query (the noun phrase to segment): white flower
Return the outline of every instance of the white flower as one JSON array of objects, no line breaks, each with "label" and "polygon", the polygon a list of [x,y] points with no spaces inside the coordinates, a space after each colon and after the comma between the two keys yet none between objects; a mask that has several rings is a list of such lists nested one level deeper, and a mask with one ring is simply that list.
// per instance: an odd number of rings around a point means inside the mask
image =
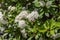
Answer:
[{"label": "white flower", "polygon": [[6,37],[4,36],[8,35],[8,33],[4,33],[2,37]]},{"label": "white flower", "polygon": [[21,32],[22,33],[24,34],[25,33],[25,29],[22,29]]},{"label": "white flower", "polygon": [[10,14],[7,16],[11,17],[13,15]]},{"label": "white flower", "polygon": [[10,6],[9,5],[8,10],[11,10],[9,11],[15,10],[16,7],[14,6]]},{"label": "white flower", "polygon": [[27,18],[25,17],[29,14],[28,13],[25,9],[25,11],[22,11],[19,15],[20,17],[25,18]]},{"label": "white flower", "polygon": [[8,10],[12,10],[11,9],[12,6],[9,6],[8,9]]},{"label": "white flower", "polygon": [[46,16],[49,17],[49,13],[45,13]]},{"label": "white flower", "polygon": [[23,29],[22,31],[21,29],[22,36],[25,38],[27,38],[27,34],[25,29]]},{"label": "white flower", "polygon": [[48,1],[46,4],[47,9],[48,8],[52,5],[52,1]]},{"label": "white flower", "polygon": [[20,15],[16,16],[15,21],[15,22],[19,22],[21,19],[22,18],[18,16]]},{"label": "white flower", "polygon": [[35,20],[32,14],[29,14],[27,17],[30,22],[32,21],[36,21]]},{"label": "white flower", "polygon": [[59,38],[60,37],[60,33],[56,33],[58,34],[53,35],[54,39]]},{"label": "white flower", "polygon": [[31,14],[30,13],[27,17],[29,21],[35,21],[35,18],[36,20],[39,16],[38,12],[36,11],[32,11]]},{"label": "white flower", "polygon": [[2,25],[3,24],[7,24],[7,21],[3,19],[4,20],[1,20]]},{"label": "white flower", "polygon": [[40,3],[40,6],[44,7],[45,6],[45,2],[43,1],[38,2]]},{"label": "white flower", "polygon": [[2,12],[1,11],[0,14],[0,20],[3,16]]},{"label": "white flower", "polygon": [[51,38],[56,39],[60,37],[60,33],[59,33],[52,35]]},{"label": "white flower", "polygon": [[0,23],[5,24],[8,22],[5,20],[4,19],[2,12],[0,12]]},{"label": "white flower", "polygon": [[0,27],[0,31],[2,32],[6,29],[4,27]]},{"label": "white flower", "polygon": [[11,12],[13,9],[14,11],[16,7],[14,5],[12,8],[11,6]]},{"label": "white flower", "polygon": [[19,15],[16,16],[15,21],[15,22],[19,22],[21,19],[26,18],[27,14],[28,16],[28,11],[24,10],[26,11],[22,11]]},{"label": "white flower", "polygon": [[18,27],[22,28],[21,29],[25,28],[26,24],[24,20],[20,20],[18,24]]}]

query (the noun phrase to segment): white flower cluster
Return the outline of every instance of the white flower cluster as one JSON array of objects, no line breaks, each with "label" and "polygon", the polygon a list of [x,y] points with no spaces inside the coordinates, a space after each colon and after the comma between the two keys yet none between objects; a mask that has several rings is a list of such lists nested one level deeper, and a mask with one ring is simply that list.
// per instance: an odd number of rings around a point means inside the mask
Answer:
[{"label": "white flower cluster", "polygon": [[15,22],[19,22],[21,19],[26,18],[26,17],[28,14],[28,12],[27,11],[23,11],[18,15],[16,16],[15,21]]},{"label": "white flower cluster", "polygon": [[27,38],[27,34],[25,29],[23,29],[22,31],[21,29],[22,36],[25,38]]},{"label": "white flower cluster", "polygon": [[21,28],[21,29],[25,28],[26,24],[24,20],[20,20],[22,21],[19,21],[19,26],[17,26]]},{"label": "white flower cluster", "polygon": [[28,15],[27,18],[30,22],[33,21],[34,23],[35,19],[36,19],[40,16],[39,15],[37,11],[32,11],[31,14]]},{"label": "white flower cluster", "polygon": [[45,5],[48,9],[52,4],[52,1],[47,1],[46,3],[43,1],[38,2],[40,3],[40,6],[44,7]]},{"label": "white flower cluster", "polygon": [[6,29],[4,27],[0,27],[0,32],[2,32]]},{"label": "white flower cluster", "polygon": [[60,33],[56,33],[58,34],[54,34],[51,38],[55,39],[60,37]]},{"label": "white flower cluster", "polygon": [[18,27],[21,28],[21,32],[23,37],[26,38],[27,38],[27,34],[25,28],[27,25],[25,22],[25,20],[23,20],[24,18],[29,20],[30,22],[33,21],[34,23],[35,19],[36,19],[40,16],[39,15],[37,11],[32,11],[29,15],[28,11],[24,10],[25,11],[20,12],[20,14],[16,16],[15,21],[16,22],[18,22]]},{"label": "white flower cluster", "polygon": [[52,5],[52,1],[48,1],[46,4],[47,9],[48,8]]},{"label": "white flower cluster", "polygon": [[18,27],[22,29],[20,30],[22,34],[23,37],[26,38],[27,38],[27,33],[25,31],[26,24],[24,19],[23,21],[24,17],[25,19],[28,14],[28,11],[24,10],[25,11],[20,12],[20,14],[16,16],[15,21],[16,22],[18,22]]},{"label": "white flower cluster", "polygon": [[19,24],[19,27],[22,28],[25,26],[26,26],[26,24],[24,20],[21,19],[26,18],[31,22],[34,22],[36,18],[37,19],[39,16],[39,15],[37,11],[32,11],[29,15],[27,11],[26,11],[27,10],[23,11],[18,15],[16,16],[15,21],[16,22],[20,23]]},{"label": "white flower cluster", "polygon": [[0,23],[5,24],[8,22],[5,20],[4,19],[2,12],[0,12]]},{"label": "white flower cluster", "polygon": [[16,7],[14,6],[10,6],[9,5],[8,10],[12,11],[15,10]]}]

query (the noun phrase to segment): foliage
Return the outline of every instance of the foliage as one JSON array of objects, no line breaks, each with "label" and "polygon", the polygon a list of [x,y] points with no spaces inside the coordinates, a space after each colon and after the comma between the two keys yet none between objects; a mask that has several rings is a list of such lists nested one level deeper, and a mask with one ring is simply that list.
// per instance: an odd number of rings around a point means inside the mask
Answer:
[{"label": "foliage", "polygon": [[[60,10],[59,8],[60,6],[59,7],[60,3],[59,5],[60,1],[54,0],[0,0],[0,40],[6,40],[4,39],[13,40],[60,40],[59,36],[60,38]],[[15,20],[18,20],[18,22],[15,22]],[[3,15],[4,16],[1,16],[1,12]],[[6,25],[4,21],[8,22],[6,23]],[[20,18],[21,16],[21,20]],[[21,21],[22,20],[24,21]]]}]

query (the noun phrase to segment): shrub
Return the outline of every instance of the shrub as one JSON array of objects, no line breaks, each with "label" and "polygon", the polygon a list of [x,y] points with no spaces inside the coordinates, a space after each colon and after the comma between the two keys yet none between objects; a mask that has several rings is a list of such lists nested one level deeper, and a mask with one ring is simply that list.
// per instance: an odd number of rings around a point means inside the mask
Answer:
[{"label": "shrub", "polygon": [[59,5],[60,1],[56,0],[1,0],[0,3],[0,39],[3,40],[7,39],[8,40],[57,40],[55,39],[60,40],[60,37],[59,39],[60,35],[60,7],[59,9],[60,5],[60,3]]}]

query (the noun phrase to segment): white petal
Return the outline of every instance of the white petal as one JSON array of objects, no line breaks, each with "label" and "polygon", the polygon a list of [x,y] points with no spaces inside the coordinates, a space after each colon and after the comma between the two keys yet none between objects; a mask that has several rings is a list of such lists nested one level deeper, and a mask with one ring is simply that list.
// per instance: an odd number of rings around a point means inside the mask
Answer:
[{"label": "white petal", "polygon": [[34,23],[35,19],[38,19],[39,15],[37,11],[32,11],[27,17],[27,18],[30,22],[33,21]]},{"label": "white petal", "polygon": [[26,24],[24,20],[19,21],[19,25],[18,23],[19,26],[17,27],[23,28],[21,29],[25,28]]},{"label": "white petal", "polygon": [[3,15],[1,11],[0,13],[0,23],[5,24],[7,23],[7,21],[3,19]]},{"label": "white petal", "polygon": [[15,22],[19,22],[19,20],[23,19],[24,17],[25,19],[28,14],[28,11],[24,10],[26,11],[22,11],[19,15],[16,16],[15,21]]},{"label": "white petal", "polygon": [[27,38],[27,34],[25,29],[23,29],[22,31],[21,29],[22,36],[25,38]]}]

